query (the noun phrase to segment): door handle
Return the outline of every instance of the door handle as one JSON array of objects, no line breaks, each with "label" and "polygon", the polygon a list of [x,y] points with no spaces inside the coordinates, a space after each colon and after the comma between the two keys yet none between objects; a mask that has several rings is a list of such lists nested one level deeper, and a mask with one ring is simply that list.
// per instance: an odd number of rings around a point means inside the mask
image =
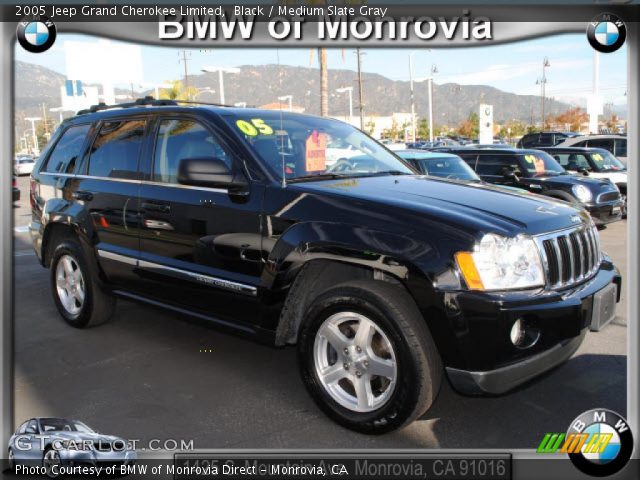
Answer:
[{"label": "door handle", "polygon": [[144,210],[162,213],[168,214],[171,210],[170,204],[164,203],[143,202],[141,206]]},{"label": "door handle", "polygon": [[144,222],[145,227],[150,229],[161,230],[173,231],[174,227],[168,222],[163,221],[159,220],[155,220],[145,219]]},{"label": "door handle", "polygon": [[91,201],[93,199],[93,195],[91,192],[85,191],[75,191],[72,193],[72,197],[77,200],[87,201]]}]

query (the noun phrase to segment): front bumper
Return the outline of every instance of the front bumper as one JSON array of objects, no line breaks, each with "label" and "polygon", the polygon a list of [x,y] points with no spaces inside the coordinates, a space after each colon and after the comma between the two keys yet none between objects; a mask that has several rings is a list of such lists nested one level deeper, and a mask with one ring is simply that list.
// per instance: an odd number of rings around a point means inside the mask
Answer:
[{"label": "front bumper", "polygon": [[621,200],[616,200],[618,201],[599,204],[590,204],[585,206],[585,208],[593,219],[595,224],[599,226],[618,221],[622,219],[622,213],[625,206],[624,202]]},{"label": "front bumper", "polygon": [[[453,387],[461,393],[474,395],[483,394],[502,394],[564,362],[574,354],[581,344],[588,328],[597,329],[592,323],[594,307],[594,294],[613,290],[606,288],[614,282],[617,286],[617,296],[609,300],[615,305],[620,299],[621,277],[613,265],[606,259],[597,274],[585,283],[564,291],[514,292],[498,294],[466,292],[449,299],[450,304],[454,304],[456,313],[449,318],[450,324],[459,330],[456,334],[457,355],[446,362],[446,371]],[[515,347],[511,342],[509,334],[516,319],[523,319],[540,331],[539,340],[531,347],[522,349]]]}]

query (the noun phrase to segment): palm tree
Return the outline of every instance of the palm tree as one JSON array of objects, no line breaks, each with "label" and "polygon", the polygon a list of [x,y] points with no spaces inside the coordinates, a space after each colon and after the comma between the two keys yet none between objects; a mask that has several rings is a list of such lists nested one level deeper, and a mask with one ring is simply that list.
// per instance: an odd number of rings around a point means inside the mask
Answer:
[{"label": "palm tree", "polygon": [[170,88],[162,89],[160,92],[160,99],[179,100],[188,100],[194,97],[197,93],[197,89],[193,87],[185,87],[180,80],[176,80],[168,82],[171,86]]},{"label": "palm tree", "polygon": [[318,48],[318,54],[320,69],[320,112],[321,116],[328,116],[328,99],[329,95],[328,78],[327,52],[326,48]]}]

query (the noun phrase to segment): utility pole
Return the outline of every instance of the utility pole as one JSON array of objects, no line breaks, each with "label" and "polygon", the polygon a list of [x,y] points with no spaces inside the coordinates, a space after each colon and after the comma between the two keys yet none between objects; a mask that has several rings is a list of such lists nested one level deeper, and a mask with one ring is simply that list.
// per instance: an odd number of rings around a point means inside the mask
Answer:
[{"label": "utility pole", "polygon": [[46,110],[46,106],[43,102],[42,107],[43,114],[45,133],[45,134],[48,139],[49,135],[48,122]]},{"label": "utility pole", "polygon": [[546,56],[543,61],[542,76],[536,83],[541,85],[541,130],[544,131],[545,127],[545,107],[546,85],[547,81],[546,74],[546,68],[550,66],[550,62]]},{"label": "utility pole", "polygon": [[360,124],[360,129],[364,132],[364,115],[363,92],[363,84],[361,66],[361,57],[362,53],[360,52],[360,48],[356,48],[357,62],[358,87],[359,93],[359,102]]},{"label": "utility pole", "polygon": [[179,62],[182,62],[184,65],[184,77],[185,93],[188,101],[189,100],[190,100],[189,90],[188,69],[188,63],[189,59],[187,57],[187,53],[189,53],[185,50],[182,50],[181,55]]}]

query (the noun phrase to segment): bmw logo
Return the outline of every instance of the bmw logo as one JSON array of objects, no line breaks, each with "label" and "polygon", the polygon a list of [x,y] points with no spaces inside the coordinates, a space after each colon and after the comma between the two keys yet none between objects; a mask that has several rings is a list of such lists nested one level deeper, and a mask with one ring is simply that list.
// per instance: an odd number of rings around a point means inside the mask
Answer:
[{"label": "bmw logo", "polygon": [[625,419],[613,411],[605,409],[593,409],[582,414],[574,420],[568,430],[567,435],[573,434],[577,439],[581,436],[583,443],[578,453],[569,453],[570,460],[582,472],[592,476],[602,477],[611,475],[619,471],[629,462],[633,449],[633,438],[630,428]]},{"label": "bmw logo", "polygon": [[617,15],[604,13],[597,16],[590,22],[587,31],[587,35],[589,42],[593,48],[600,52],[607,53],[613,52],[617,50],[624,44],[626,37],[626,27],[623,21]]},{"label": "bmw logo", "polygon": [[17,38],[20,44],[24,49],[33,53],[40,53],[49,49],[55,41],[56,37],[56,29],[54,23],[47,17],[41,15],[21,21],[18,25],[17,30]]}]

